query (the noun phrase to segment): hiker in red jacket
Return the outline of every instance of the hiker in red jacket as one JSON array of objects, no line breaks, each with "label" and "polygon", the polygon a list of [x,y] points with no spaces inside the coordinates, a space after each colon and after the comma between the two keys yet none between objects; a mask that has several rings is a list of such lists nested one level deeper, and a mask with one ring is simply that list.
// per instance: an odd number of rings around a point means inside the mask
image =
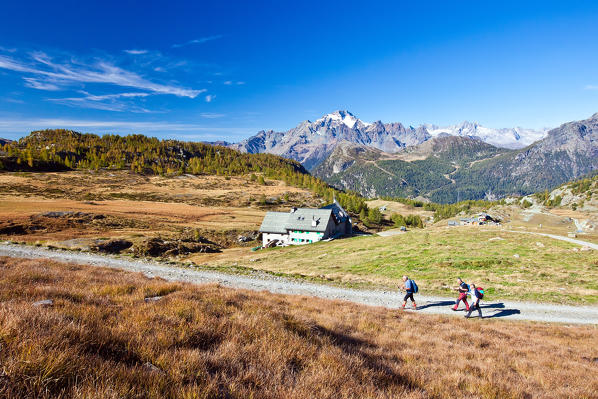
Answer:
[{"label": "hiker in red jacket", "polygon": [[460,278],[457,278],[457,279],[459,286],[458,290],[459,294],[459,296],[456,302],[456,303],[452,309],[452,310],[457,312],[460,301],[463,301],[465,305],[466,309],[466,311],[469,311],[469,305],[467,299],[467,295],[469,290],[469,286]]}]

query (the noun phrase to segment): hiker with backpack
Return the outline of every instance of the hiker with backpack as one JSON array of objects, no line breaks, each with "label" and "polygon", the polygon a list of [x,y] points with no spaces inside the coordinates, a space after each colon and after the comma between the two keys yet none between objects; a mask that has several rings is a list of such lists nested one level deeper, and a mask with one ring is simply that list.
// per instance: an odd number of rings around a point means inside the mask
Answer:
[{"label": "hiker with backpack", "polygon": [[477,309],[481,320],[483,318],[482,313],[480,306],[480,301],[484,295],[484,290],[480,287],[476,287],[475,284],[470,284],[470,293],[472,302],[469,308],[468,314],[463,317],[470,318],[472,312]]},{"label": "hiker with backpack", "polygon": [[458,290],[459,294],[459,296],[453,308],[452,309],[453,311],[457,311],[459,306],[459,304],[462,300],[464,302],[466,309],[466,311],[469,311],[470,307],[467,300],[467,296],[470,289],[469,285],[464,282],[461,278],[457,278],[457,279],[459,286]]},{"label": "hiker with backpack", "polygon": [[416,303],[414,299],[413,294],[418,292],[418,287],[416,283],[411,279],[404,275],[402,278],[403,283],[401,287],[403,289],[406,291],[401,309],[404,309],[406,305],[408,299],[411,299],[413,305],[413,309],[416,310],[417,308]]}]

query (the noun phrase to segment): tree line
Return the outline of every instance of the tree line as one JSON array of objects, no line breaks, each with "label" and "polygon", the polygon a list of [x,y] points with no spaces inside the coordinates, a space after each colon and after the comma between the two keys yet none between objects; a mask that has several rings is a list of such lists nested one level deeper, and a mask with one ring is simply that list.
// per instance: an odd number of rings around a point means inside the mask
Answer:
[{"label": "tree line", "polygon": [[137,134],[128,136],[84,134],[64,129],[47,129],[34,132],[18,141],[4,144],[0,149],[0,170],[25,171],[48,171],[82,169],[97,170],[101,169],[124,170],[128,169],[137,173],[167,176],[184,174],[229,176],[251,174],[259,174],[261,179],[267,178],[285,181],[287,185],[308,189],[329,202],[335,199],[349,212],[358,216],[363,209],[368,210],[364,198],[357,193],[340,191],[331,187],[323,181],[309,174],[305,168],[298,162],[270,154],[255,154],[241,153],[230,148],[202,143],[171,140],[161,140]]}]

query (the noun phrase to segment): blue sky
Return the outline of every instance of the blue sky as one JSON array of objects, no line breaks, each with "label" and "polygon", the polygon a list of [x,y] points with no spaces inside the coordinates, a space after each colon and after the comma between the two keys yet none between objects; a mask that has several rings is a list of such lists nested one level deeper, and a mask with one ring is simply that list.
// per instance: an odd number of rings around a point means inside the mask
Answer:
[{"label": "blue sky", "polygon": [[450,124],[469,119],[490,127],[553,127],[567,121],[585,118],[598,111],[598,2],[524,2],[421,2],[388,1],[362,2],[289,1],[141,2],[122,0],[117,2],[101,1],[4,2],[0,16],[0,137],[18,138],[37,128],[60,127],[95,133],[139,133],[165,138],[238,141],[262,129],[286,130],[307,119],[313,120],[337,109],[347,109],[365,121]]}]

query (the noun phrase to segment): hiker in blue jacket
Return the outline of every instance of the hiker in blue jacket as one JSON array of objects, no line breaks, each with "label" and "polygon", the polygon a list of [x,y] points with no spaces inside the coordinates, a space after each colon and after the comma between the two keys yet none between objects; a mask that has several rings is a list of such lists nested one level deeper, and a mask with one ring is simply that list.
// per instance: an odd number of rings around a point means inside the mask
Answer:
[{"label": "hiker in blue jacket", "polygon": [[415,300],[414,299],[413,295],[417,290],[415,282],[404,275],[402,278],[403,283],[401,287],[406,291],[401,309],[404,309],[406,305],[408,299],[411,299],[413,305],[413,309],[415,310],[417,309]]},{"label": "hiker in blue jacket", "polygon": [[483,296],[478,290],[475,285],[476,284],[470,284],[470,292],[472,304],[471,302],[468,313],[463,317],[468,318],[469,318],[474,310],[475,309],[477,309],[479,314],[480,319],[483,318],[482,313],[480,306],[480,301]]}]

